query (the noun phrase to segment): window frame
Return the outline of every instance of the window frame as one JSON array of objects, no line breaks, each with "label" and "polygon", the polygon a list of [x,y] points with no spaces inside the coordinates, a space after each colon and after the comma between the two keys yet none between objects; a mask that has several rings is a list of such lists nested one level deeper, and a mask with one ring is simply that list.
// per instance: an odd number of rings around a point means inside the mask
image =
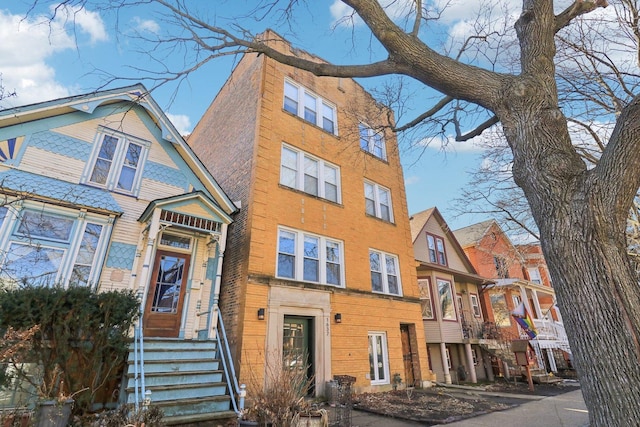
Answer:
[{"label": "window frame", "polygon": [[[144,166],[147,160],[151,143],[145,140],[120,132],[106,128],[100,128],[97,133],[90,157],[82,176],[81,182],[85,184],[119,193],[137,196],[140,190]],[[104,141],[107,137],[117,139],[116,145],[104,183],[92,180],[97,165]],[[135,170],[131,183],[131,189],[118,188],[122,176],[122,172],[124,168],[131,168],[131,166],[126,164],[129,147],[133,144],[141,147]]]},{"label": "window frame", "polygon": [[[396,296],[403,296],[403,294],[399,267],[400,267],[399,257],[397,255],[370,248],[369,251],[369,267],[372,293]],[[389,276],[393,276],[396,277],[397,283],[398,293],[393,293],[389,291]],[[373,270],[372,267],[371,258],[372,254],[377,254],[379,257],[381,271]],[[374,290],[373,285],[373,273],[380,274],[382,290]],[[391,259],[394,263],[394,267],[396,270],[396,275],[389,274],[388,270],[388,266],[387,262]]]},{"label": "window frame", "polygon": [[478,295],[474,293],[469,293],[470,303],[474,317],[478,318],[482,317],[482,314],[480,305],[479,296]]},{"label": "window frame", "polygon": [[[427,252],[428,258],[431,263],[440,265],[444,266],[448,266],[448,258],[446,252],[446,245],[443,237],[427,232],[426,234],[427,242]],[[439,244],[442,246],[440,251]]]},{"label": "window frame", "polygon": [[[281,148],[280,165],[280,173],[279,184],[285,187],[289,188],[338,204],[342,204],[341,193],[341,171],[339,166],[335,165],[288,144],[283,143]],[[306,173],[305,166],[309,162],[316,162],[316,188],[317,194],[307,191],[306,184],[306,176],[311,176]],[[284,163],[286,150],[296,155],[295,169]],[[327,197],[327,185],[336,186],[336,200]],[[295,187],[290,186],[286,174],[294,172]],[[327,172],[327,168],[335,171],[335,183],[331,182],[332,174]]]},{"label": "window frame", "polygon": [[[367,153],[383,161],[387,161],[386,142],[385,136],[383,131],[377,131],[370,126],[362,122],[358,123],[360,149]],[[378,141],[381,145],[380,149],[381,155],[376,154],[377,144]]]},{"label": "window frame", "polygon": [[[344,242],[340,240],[304,231],[278,225],[276,252],[275,277],[282,279],[309,283],[313,283],[340,288],[345,288],[345,263]],[[318,281],[304,279],[305,275],[304,262],[309,259],[317,259],[317,267]],[[293,272],[292,276],[286,276],[281,274],[280,263],[280,256],[282,254],[293,259]],[[293,236],[293,253],[283,252],[281,249],[281,236],[284,232]],[[305,243],[306,239],[317,239],[317,258],[305,256]],[[340,270],[337,284],[329,282],[328,267],[339,265]],[[328,256],[329,244],[337,245],[339,260],[336,262]]]},{"label": "window frame", "polygon": [[[374,217],[386,222],[394,223],[393,205],[391,191],[390,189],[380,185],[370,180],[365,179],[363,187],[365,203],[365,213],[367,216]],[[382,206],[386,206],[381,201],[381,193],[386,193],[388,202],[389,219],[384,218]],[[367,186],[370,186],[373,192],[373,199],[367,197]],[[367,201],[373,201],[373,214],[369,211]]]},{"label": "window frame", "polygon": [[[421,307],[423,307],[424,301],[428,300],[430,309],[431,315],[430,317],[424,315],[424,307],[422,310],[422,316],[423,320],[437,320],[436,313],[435,315],[435,310],[433,298],[433,294],[431,284],[431,277],[425,277],[423,278],[418,278],[418,284],[420,293]],[[428,292],[428,297],[424,297],[423,288]],[[422,282],[426,282],[426,287],[420,283]]]},{"label": "window frame", "polygon": [[[337,108],[335,104],[323,98],[314,92],[297,83],[290,79],[284,78],[283,101],[282,107],[284,111],[297,116],[306,122],[310,123],[326,132],[338,136],[337,115]],[[293,95],[291,90],[287,94],[287,88],[296,89],[296,100],[287,95]],[[314,121],[310,120],[307,116],[307,111],[312,111],[314,114]],[[314,99],[313,107],[307,102],[310,98]],[[328,117],[327,111],[330,111],[332,117]],[[287,99],[292,100],[288,106]],[[295,103],[295,113],[293,110],[293,103]],[[330,127],[327,123],[331,123]]]},{"label": "window frame", "polygon": [[543,283],[542,279],[542,275],[538,267],[527,267],[527,273],[531,282],[537,284],[542,285]]},{"label": "window frame", "polygon": [[[77,268],[90,267],[86,279],[80,286],[97,286],[110,237],[112,226],[109,217],[48,205],[26,201],[19,207],[13,207],[6,211],[3,225],[0,229],[1,252],[4,254],[0,262],[4,268],[8,259],[11,255],[11,245],[21,245],[34,248],[49,248],[63,252],[53,282],[43,282],[38,285],[61,285],[65,287],[69,286]],[[68,237],[66,240],[54,237],[26,235],[20,231],[25,212],[32,212],[41,216],[45,215],[72,221]],[[100,226],[99,235],[89,254],[91,258],[90,262],[82,262],[79,258],[80,252],[85,244],[85,234],[89,225]],[[19,280],[22,278],[12,278],[10,273],[2,276],[10,280]],[[33,284],[39,284],[34,279]]]},{"label": "window frame", "polygon": [[[370,367],[369,373],[371,385],[381,385],[390,384],[390,374],[387,335],[386,332],[369,331],[368,334],[368,344]],[[379,370],[373,368],[381,363],[382,363],[384,379],[379,377]],[[378,352],[378,344],[375,338],[380,337],[381,352]],[[378,356],[382,356],[382,360],[378,360]]]},{"label": "window frame", "polygon": [[[458,319],[456,305],[457,304],[455,299],[454,294],[453,284],[451,280],[442,278],[436,278],[436,283],[438,287],[438,294],[440,301],[440,311],[441,317],[443,321],[448,321],[457,322]],[[448,313],[445,317],[444,302],[442,298],[443,294],[441,288],[441,284],[447,284],[449,290],[451,310],[447,310],[447,313],[451,312],[453,316],[452,318]]]}]

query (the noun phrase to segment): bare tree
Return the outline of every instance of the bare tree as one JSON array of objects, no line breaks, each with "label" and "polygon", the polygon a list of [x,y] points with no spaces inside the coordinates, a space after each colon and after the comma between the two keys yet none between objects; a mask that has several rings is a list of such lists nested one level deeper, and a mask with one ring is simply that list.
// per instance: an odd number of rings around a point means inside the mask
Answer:
[{"label": "bare tree", "polygon": [[[512,177],[527,199],[554,284],[593,425],[629,425],[629,420],[640,419],[640,296],[637,278],[626,249],[627,218],[640,184],[640,99],[637,95],[638,78],[618,66],[624,53],[634,52],[634,63],[638,57],[637,3],[632,0],[614,0],[614,13],[589,20],[607,6],[606,0],[575,0],[562,9],[554,10],[554,0],[523,0],[521,12],[517,19],[504,12],[504,26],[477,26],[478,37],[467,42],[492,48],[471,50],[468,44],[454,48],[437,45],[427,37],[441,12],[422,0],[388,1],[384,7],[376,0],[341,0],[354,11],[344,19],[362,20],[370,34],[368,47],[375,43],[386,54],[382,59],[359,65],[335,65],[281,53],[260,37],[240,27],[241,19],[224,26],[191,8],[187,0],[103,1],[103,5],[121,8],[130,3],[161,6],[165,23],[174,25],[175,33],[146,39],[151,54],[167,54],[166,47],[184,55],[186,66],[181,70],[160,69],[146,75],[160,83],[180,79],[217,57],[240,54],[262,54],[319,76],[347,77],[406,76],[442,94],[424,113],[397,126],[401,130],[427,124],[444,134],[455,133],[457,140],[467,140],[499,125],[513,157]],[[569,123],[587,123],[587,115],[615,125],[595,157],[586,161],[584,149],[571,135]],[[274,14],[294,26],[296,13],[304,13],[304,0],[262,0],[250,15],[259,18]],[[83,6],[86,0],[57,1],[58,6]],[[501,29],[514,38],[491,39],[491,34]],[[404,6],[402,18],[390,14],[393,7]],[[615,17],[613,34],[605,23],[608,16]],[[572,55],[566,55],[558,46],[570,47]],[[515,65],[505,65],[515,58]]]}]

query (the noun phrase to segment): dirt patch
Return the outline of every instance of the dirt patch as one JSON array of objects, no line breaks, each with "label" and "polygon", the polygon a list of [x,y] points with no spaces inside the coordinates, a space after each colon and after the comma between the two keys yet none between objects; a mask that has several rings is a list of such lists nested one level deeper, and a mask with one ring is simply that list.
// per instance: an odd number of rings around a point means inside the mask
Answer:
[{"label": "dirt patch", "polygon": [[[437,387],[421,390],[414,390],[411,394],[403,390],[378,393],[366,393],[355,396],[354,409],[366,411],[395,418],[419,422],[425,425],[444,424],[484,414],[489,412],[505,410],[526,402],[530,400],[510,396],[510,394],[542,396],[552,396],[568,392],[579,387],[578,383],[568,384],[563,383],[536,385],[534,392],[530,392],[526,383],[510,383],[505,382],[475,387],[470,390],[453,388]],[[486,391],[501,394],[497,396],[482,393]]]}]

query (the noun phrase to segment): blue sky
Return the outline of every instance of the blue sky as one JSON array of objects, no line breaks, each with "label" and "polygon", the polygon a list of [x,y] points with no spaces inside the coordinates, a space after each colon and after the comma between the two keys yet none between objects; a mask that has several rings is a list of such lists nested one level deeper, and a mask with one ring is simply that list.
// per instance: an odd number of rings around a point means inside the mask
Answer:
[{"label": "blue sky", "polygon": [[[152,7],[124,10],[117,16],[112,12],[88,8],[82,11],[61,11],[53,22],[47,20],[49,9],[43,6],[25,17],[31,0],[13,0],[0,6],[0,71],[6,89],[15,90],[19,96],[2,101],[4,108],[93,91],[103,85],[105,73],[131,78],[113,83],[106,87],[122,86],[141,81],[150,87],[154,84],[141,79],[142,74],[130,67],[149,68],[155,65],[138,51],[150,49],[130,37],[135,34],[152,36],[163,32],[167,23],[152,13]],[[468,142],[464,144],[452,144],[444,153],[439,143],[428,147],[419,158],[410,153],[402,153],[409,212],[414,213],[433,206],[438,207],[451,227],[455,229],[486,219],[469,215],[455,219],[451,209],[451,202],[468,182],[467,172],[478,166],[480,152],[477,146]],[[356,21],[353,26],[335,25],[337,20],[348,12],[340,1],[316,1],[292,23],[293,30],[276,22],[257,22],[250,17],[239,20],[242,25],[256,31],[272,27],[298,47],[338,64],[361,63],[382,58]],[[214,60],[192,74],[178,86],[170,83],[154,91],[153,96],[181,132],[187,133],[193,128],[231,72],[234,63],[231,57]],[[246,11],[254,2],[238,0],[224,1],[189,0],[189,4],[205,13],[210,21],[222,26],[230,22],[229,18]],[[453,1],[443,16],[440,42],[465,28],[466,19],[475,16],[467,1]],[[180,55],[174,53],[162,58],[162,65],[178,68]],[[366,89],[373,89],[380,82],[376,80],[359,80]],[[413,115],[420,114],[420,108],[430,104],[426,100],[421,107],[419,99],[415,102]],[[75,16],[75,27],[72,23],[71,15]]]}]

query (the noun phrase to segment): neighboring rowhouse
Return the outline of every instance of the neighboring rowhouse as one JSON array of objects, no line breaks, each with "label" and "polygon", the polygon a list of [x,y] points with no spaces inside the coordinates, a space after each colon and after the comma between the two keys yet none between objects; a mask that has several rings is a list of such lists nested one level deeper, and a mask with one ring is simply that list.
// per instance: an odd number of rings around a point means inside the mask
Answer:
[{"label": "neighboring rowhouse", "polygon": [[[494,219],[482,222],[453,231],[469,259],[481,276],[494,279],[495,284],[484,287],[481,297],[486,319],[494,323],[500,339],[507,342],[516,339],[529,339],[536,353],[539,367],[551,372],[557,372],[559,368],[567,368],[570,357],[570,349],[555,299],[555,292],[550,283],[545,263],[539,245],[533,244],[516,247]],[[515,310],[529,316],[535,325],[534,338],[516,322],[512,314]],[[502,366],[494,364],[496,375],[504,370]]]},{"label": "neighboring rowhouse", "polygon": [[490,356],[480,344],[486,342],[483,315],[480,303],[481,288],[492,282],[478,275],[437,208],[432,208],[415,214],[410,217],[415,258],[418,263],[417,272],[422,304],[422,314],[428,352],[428,359],[436,381],[448,383],[463,381],[493,380]]},{"label": "neighboring rowhouse", "polygon": [[[222,400],[221,409],[229,408],[229,397],[220,397],[225,388],[219,368],[182,362],[180,358],[214,357],[214,344],[206,340],[215,336],[217,294],[228,225],[235,207],[141,84],[0,111],[0,183],[3,201],[0,211],[1,280],[6,287],[20,282],[46,286],[92,286],[99,290],[136,289],[144,303],[144,364],[136,367],[138,374],[123,391],[130,401],[145,399],[145,391],[151,392],[152,402],[163,406],[167,418],[210,411],[214,402]],[[191,372],[206,369],[217,378],[189,379]],[[189,405],[189,393],[200,398],[200,407],[194,410]],[[180,387],[176,387],[170,376],[181,371]],[[196,338],[202,339],[203,349],[190,342]],[[134,383],[142,385],[138,391],[133,387]],[[184,385],[193,382],[193,390]]]},{"label": "neighboring rowhouse", "polygon": [[[230,231],[230,247],[225,258],[221,306],[243,382],[261,384],[264,372],[283,363],[306,370],[315,383],[310,393],[323,396],[327,382],[337,375],[353,375],[357,391],[389,390],[396,375],[412,385],[428,378],[424,335],[403,180],[395,137],[383,127],[390,113],[352,79],[321,77],[281,64],[263,55],[245,54],[189,138],[189,143],[206,165],[216,172],[221,184],[233,199],[241,201],[241,208]],[[323,60],[295,49],[270,30],[262,36],[277,50],[318,61]]]}]

